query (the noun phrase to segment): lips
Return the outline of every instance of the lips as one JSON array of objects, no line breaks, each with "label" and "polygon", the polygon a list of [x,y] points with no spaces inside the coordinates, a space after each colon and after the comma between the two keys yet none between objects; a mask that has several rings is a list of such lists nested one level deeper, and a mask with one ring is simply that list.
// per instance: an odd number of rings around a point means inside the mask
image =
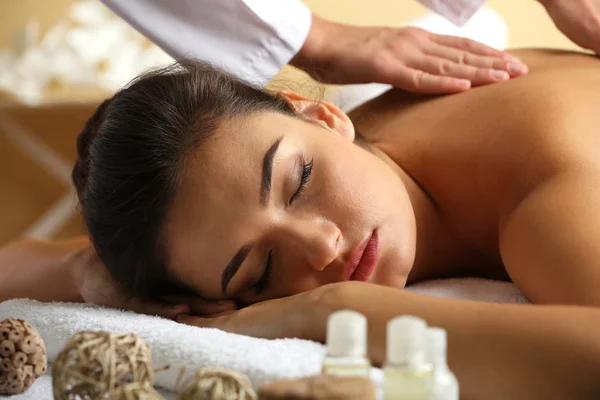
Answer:
[{"label": "lips", "polygon": [[348,262],[345,264],[344,269],[346,273],[347,280],[368,281],[376,266],[379,258],[379,243],[377,230],[375,230],[368,238],[356,248],[354,249]]}]

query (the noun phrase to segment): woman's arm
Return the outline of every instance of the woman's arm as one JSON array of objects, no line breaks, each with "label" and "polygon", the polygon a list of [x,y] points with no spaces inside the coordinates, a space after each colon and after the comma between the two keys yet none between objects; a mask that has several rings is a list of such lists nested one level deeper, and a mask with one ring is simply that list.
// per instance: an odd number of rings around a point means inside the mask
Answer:
[{"label": "woman's arm", "polygon": [[[588,125],[592,122],[575,119],[565,122],[569,129],[557,145],[570,149],[556,148],[556,154],[560,154],[564,171],[549,179],[520,202],[514,211],[504,218],[500,228],[500,248],[503,261],[510,276],[528,298],[539,305],[502,305],[453,301],[419,296],[386,288],[374,289],[358,286],[343,289],[330,301],[335,307],[347,305],[366,314],[371,322],[370,339],[372,353],[377,362],[384,358],[385,322],[396,313],[408,313],[423,317],[431,324],[447,328],[449,336],[449,362],[461,381],[464,394],[473,399],[596,399],[600,398],[600,255],[600,215],[598,211],[600,171],[592,145],[580,151],[579,141],[589,138],[586,143],[595,143],[598,136]],[[556,133],[548,129],[547,135]]]},{"label": "woman's arm", "polygon": [[485,400],[552,399],[600,399],[600,382],[597,378],[600,371],[600,310],[595,308],[527,305],[505,305],[444,299],[420,295],[398,289],[357,282],[344,282],[325,286],[293,296],[256,304],[231,314],[215,318],[203,318],[190,316],[179,318],[178,322],[205,327],[212,327],[235,333],[268,338],[295,337],[325,342],[327,317],[333,312],[342,309],[354,309],[366,315],[369,322],[369,354],[375,364],[382,365],[385,355],[387,322],[396,316],[409,314],[424,318],[430,325],[444,327],[449,333],[449,362],[460,382],[463,399]]},{"label": "woman's arm", "polygon": [[[508,305],[451,300],[424,296],[392,288],[350,283],[339,287],[326,296],[326,302],[329,312],[344,308],[350,308],[365,314],[369,321],[369,350],[372,358],[378,365],[385,359],[386,325],[390,319],[402,314],[416,315],[425,319],[429,325],[444,327],[448,332],[448,353],[450,366],[456,374],[461,384],[461,398],[470,399],[500,400],[509,399],[600,399],[600,335],[600,310],[593,308],[556,306]],[[323,341],[325,337],[325,321],[321,320],[312,338]]]},{"label": "woman's arm", "polygon": [[62,241],[24,240],[12,243],[0,249],[0,302],[15,298],[28,298],[46,302],[56,301],[71,302],[85,302],[112,308],[122,309],[174,319],[180,314],[192,311],[199,314],[210,314],[232,310],[236,304],[232,302],[224,302],[218,303],[204,300],[198,297],[182,296],[161,300],[149,300],[133,297],[118,284],[113,281],[108,270],[98,256],[87,237],[80,237]]},{"label": "woman's arm", "polygon": [[75,260],[75,255],[82,250],[90,246],[89,240],[83,237],[60,241],[52,241],[28,239],[15,242],[0,249],[0,301],[16,298],[29,298],[41,301],[54,301],[77,302],[83,301],[79,292],[77,270]]}]

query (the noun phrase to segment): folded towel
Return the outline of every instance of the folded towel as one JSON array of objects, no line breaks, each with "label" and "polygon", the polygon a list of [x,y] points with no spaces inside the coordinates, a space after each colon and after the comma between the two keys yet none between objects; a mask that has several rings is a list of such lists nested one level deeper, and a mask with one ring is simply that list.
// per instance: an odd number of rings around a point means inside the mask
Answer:
[{"label": "folded towel", "polygon": [[17,299],[0,303],[0,320],[10,317],[21,318],[26,320],[38,329],[46,344],[48,360],[52,362],[56,356],[74,334],[80,331],[134,332],[149,344],[152,350],[152,359],[154,368],[170,365],[170,369],[156,375],[156,385],[174,391],[180,366],[184,366],[189,373],[200,367],[212,365],[234,369],[249,376],[255,386],[261,386],[265,381],[280,378],[293,378],[311,375],[318,373],[325,351],[321,344],[305,340],[293,339],[268,340],[227,333],[220,330],[187,326],[162,318],[82,304],[60,303],[41,303],[33,300]]},{"label": "folded towel", "polygon": [[[9,397],[6,399],[15,400],[54,400],[52,390],[51,369],[49,368],[46,374],[38,378],[30,388],[22,394]],[[167,400],[176,400],[177,396],[174,392],[170,392],[158,389],[157,391]]]},{"label": "folded towel", "polygon": [[[60,303],[45,303],[24,299],[0,302],[0,320],[10,317],[25,319],[38,329],[46,343],[48,359],[51,363],[58,353],[74,334],[83,330],[136,333],[151,346],[153,367],[172,366],[169,370],[156,375],[156,385],[174,391],[180,366],[185,366],[187,371],[191,372],[200,367],[212,365],[234,369],[249,376],[254,385],[258,387],[268,380],[301,377],[319,373],[325,350],[323,344],[297,339],[266,340],[228,333],[216,329],[200,328],[183,325],[162,318],[82,304]],[[523,303],[528,302],[514,284],[474,278],[436,280],[420,283],[407,288],[407,290],[427,295],[478,301]],[[39,379],[33,387],[21,397],[13,397],[14,400],[33,399],[40,400],[51,399],[50,378],[46,376]],[[378,371],[374,371],[374,376],[379,376]]]},{"label": "folded towel", "polygon": [[529,301],[514,283],[476,278],[453,278],[451,279],[440,279],[421,282],[412,285],[406,288],[406,290],[421,294],[439,297],[458,299],[475,301],[501,303],[529,303]]}]

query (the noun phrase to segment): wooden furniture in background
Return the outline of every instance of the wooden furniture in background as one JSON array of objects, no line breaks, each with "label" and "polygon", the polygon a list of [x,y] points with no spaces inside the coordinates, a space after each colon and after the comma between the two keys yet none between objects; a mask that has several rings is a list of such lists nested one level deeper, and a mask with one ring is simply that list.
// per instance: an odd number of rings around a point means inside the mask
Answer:
[{"label": "wooden furniture in background", "polygon": [[83,233],[83,229],[76,211],[77,204],[70,183],[70,172],[75,159],[75,139],[87,119],[95,110],[97,104],[83,104],[81,105],[57,105],[38,108],[28,108],[17,106],[0,109],[0,246],[23,235],[55,237],[66,237]]}]

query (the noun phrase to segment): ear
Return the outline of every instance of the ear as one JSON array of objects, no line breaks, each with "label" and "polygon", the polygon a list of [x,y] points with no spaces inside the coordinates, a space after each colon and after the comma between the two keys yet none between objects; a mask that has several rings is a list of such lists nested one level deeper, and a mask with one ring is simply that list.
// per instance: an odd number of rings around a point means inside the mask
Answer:
[{"label": "ear", "polygon": [[326,128],[352,142],[355,137],[355,130],[352,122],[346,114],[340,109],[334,105],[324,101],[318,101],[304,97],[296,93],[287,91],[278,92],[278,97],[284,99],[297,113],[321,124]]}]

